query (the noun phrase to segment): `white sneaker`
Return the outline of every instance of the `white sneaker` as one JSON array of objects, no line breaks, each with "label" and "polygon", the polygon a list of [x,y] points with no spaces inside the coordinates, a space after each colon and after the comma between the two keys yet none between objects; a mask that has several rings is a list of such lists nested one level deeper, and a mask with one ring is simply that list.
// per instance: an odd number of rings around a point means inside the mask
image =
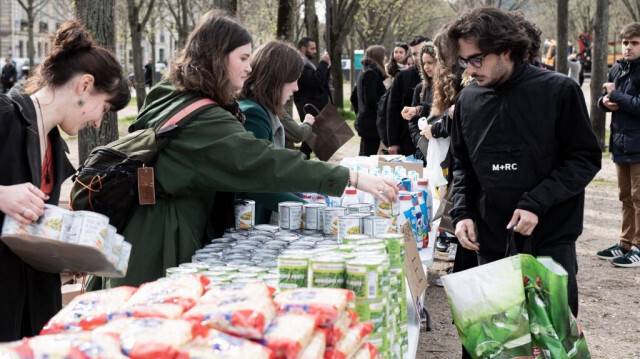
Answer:
[{"label": "white sneaker", "polygon": [[448,256],[447,261],[450,262],[454,262],[456,256],[458,243],[451,243],[449,246],[448,252]]},{"label": "white sneaker", "polygon": [[435,281],[436,286],[441,287],[443,287],[443,284],[441,278],[437,278]]}]

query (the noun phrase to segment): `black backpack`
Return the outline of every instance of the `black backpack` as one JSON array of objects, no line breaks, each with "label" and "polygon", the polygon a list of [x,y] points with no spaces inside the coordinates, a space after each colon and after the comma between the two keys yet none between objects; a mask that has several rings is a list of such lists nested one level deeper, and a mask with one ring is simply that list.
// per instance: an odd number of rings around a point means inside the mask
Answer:
[{"label": "black backpack", "polygon": [[128,221],[131,211],[138,200],[138,169],[142,167],[151,167],[155,164],[159,152],[184,128],[195,118],[200,114],[217,105],[213,100],[191,97],[178,105],[153,127],[132,132],[128,135],[106,145],[94,148],[91,152],[83,165],[79,167],[76,173],[72,178],[73,184],[71,191],[70,206],[72,210],[84,210],[102,213],[110,218],[110,223],[117,228],[119,233],[123,231]]},{"label": "black backpack", "polygon": [[387,119],[387,111],[389,95],[391,90],[391,87],[385,91],[379,100],[377,104],[376,126],[380,138],[385,146],[389,147],[388,142]]}]

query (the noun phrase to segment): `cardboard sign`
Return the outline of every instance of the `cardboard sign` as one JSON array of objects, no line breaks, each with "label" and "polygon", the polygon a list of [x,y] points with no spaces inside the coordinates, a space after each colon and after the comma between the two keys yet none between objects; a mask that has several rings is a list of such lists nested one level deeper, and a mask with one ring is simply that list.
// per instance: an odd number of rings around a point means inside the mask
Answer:
[{"label": "cardboard sign", "polygon": [[419,255],[416,241],[409,222],[408,221],[402,226],[401,230],[404,236],[405,254],[405,268],[407,281],[411,296],[415,309],[419,316],[422,311],[423,305],[421,298],[422,295],[428,286],[427,279],[424,271],[422,262]]}]

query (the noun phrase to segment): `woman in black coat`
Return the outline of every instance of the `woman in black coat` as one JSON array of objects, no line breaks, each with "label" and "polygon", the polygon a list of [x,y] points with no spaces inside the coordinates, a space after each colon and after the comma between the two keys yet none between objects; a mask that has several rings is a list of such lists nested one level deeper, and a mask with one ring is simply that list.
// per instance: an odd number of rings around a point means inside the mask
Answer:
[{"label": "woman in black coat", "polygon": [[[80,129],[91,126],[98,128],[105,112],[119,110],[129,102],[130,94],[119,62],[111,52],[96,46],[90,36],[77,21],[62,25],[51,45],[51,52],[26,83],[26,94],[0,95],[0,159],[3,169],[0,173],[0,224],[4,223],[5,216],[10,216],[24,225],[37,220],[44,212],[45,203],[57,205],[62,182],[73,173],[74,169],[64,153],[69,151],[58,131],[58,127],[70,135],[76,135]],[[21,260],[4,243],[0,241],[0,287],[4,293],[0,296],[0,342],[6,342],[38,334],[47,321],[61,309],[61,283],[59,273],[45,273],[35,269]]]},{"label": "woman in black coat", "polygon": [[384,46],[374,45],[366,49],[362,62],[364,71],[358,80],[356,88],[357,94],[358,111],[355,123],[355,127],[361,139],[359,156],[367,156],[377,154],[380,143],[380,139],[376,125],[377,109],[379,100],[386,90],[383,82],[388,76],[384,68],[385,56],[385,50]]}]

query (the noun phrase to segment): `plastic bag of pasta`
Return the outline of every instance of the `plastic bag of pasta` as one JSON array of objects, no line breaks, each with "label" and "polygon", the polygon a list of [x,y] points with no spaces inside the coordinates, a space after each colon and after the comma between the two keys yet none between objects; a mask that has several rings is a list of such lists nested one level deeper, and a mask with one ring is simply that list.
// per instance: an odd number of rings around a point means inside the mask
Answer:
[{"label": "plastic bag of pasta", "polygon": [[298,357],[298,359],[314,359],[323,358],[326,347],[326,333],[321,330],[316,330],[310,342]]},{"label": "plastic bag of pasta", "polygon": [[183,315],[183,319],[193,320],[197,321],[206,326],[246,338],[258,339],[262,337],[266,327],[271,321],[275,315],[275,306],[271,298],[263,295],[230,295],[222,297],[203,296],[197,304]]},{"label": "plastic bag of pasta", "polygon": [[348,358],[356,352],[364,340],[373,330],[373,324],[366,322],[360,322],[351,326],[347,332],[337,344],[332,348],[325,351],[324,359],[344,359]]},{"label": "plastic bag of pasta", "polygon": [[32,352],[32,358],[42,358],[89,359],[113,359],[126,358],[121,352],[121,348],[118,338],[112,335],[89,332],[80,332],[76,333],[70,333],[38,336],[27,339],[27,343]]},{"label": "plastic bag of pasta", "polygon": [[180,349],[176,359],[233,359],[237,358],[258,359],[272,359],[273,353],[270,349],[266,347],[246,339],[240,338],[212,329],[206,337],[199,337],[190,343]]},{"label": "plastic bag of pasta", "polygon": [[152,318],[121,318],[109,322],[104,326],[94,329],[94,333],[115,335],[120,339],[122,353],[134,359],[172,359],[176,357],[178,353],[178,349],[184,346],[198,336],[206,336],[208,329],[196,323],[183,320]]},{"label": "plastic bag of pasta", "polygon": [[81,294],[73,299],[69,304],[64,307],[45,325],[40,334],[52,334],[66,332],[74,332],[86,330],[90,330],[105,323],[111,313],[117,312],[138,288],[133,287],[123,286],[119,287]]},{"label": "plastic bag of pasta", "polygon": [[275,290],[271,287],[267,286],[264,282],[251,282],[249,283],[236,283],[212,286],[208,286],[205,295],[202,297],[217,297],[232,296],[243,295],[262,296],[271,298]]},{"label": "plastic bag of pasta", "polygon": [[318,316],[305,314],[291,313],[286,313],[275,317],[266,330],[261,342],[273,351],[276,358],[292,359],[297,357],[312,340],[316,327],[322,321]]},{"label": "plastic bag of pasta", "polygon": [[345,335],[349,328],[352,324],[358,322],[358,317],[356,313],[350,310],[347,310],[340,314],[337,320],[331,325],[326,327],[326,337],[327,339],[326,344],[329,348],[335,346],[338,341]]},{"label": "plastic bag of pasta", "polygon": [[208,279],[200,275],[183,275],[181,276],[162,278],[155,281],[142,284],[138,290],[122,307],[122,314],[135,317],[156,317],[172,319],[177,318],[193,306],[202,295],[206,286],[209,282]]},{"label": "plastic bag of pasta", "polygon": [[279,313],[294,312],[302,312],[320,316],[323,321],[321,324],[326,325],[333,324],[346,309],[347,305],[354,297],[353,292],[345,289],[329,288],[299,288],[278,293],[274,298]]}]

